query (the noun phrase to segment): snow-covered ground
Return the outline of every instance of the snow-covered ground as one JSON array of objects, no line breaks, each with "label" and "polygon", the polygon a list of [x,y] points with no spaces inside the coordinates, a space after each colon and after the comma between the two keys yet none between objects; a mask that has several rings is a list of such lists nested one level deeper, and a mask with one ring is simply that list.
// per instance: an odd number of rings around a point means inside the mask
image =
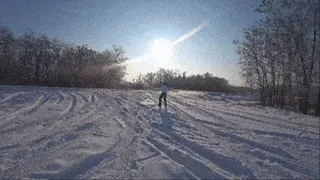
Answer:
[{"label": "snow-covered ground", "polygon": [[50,179],[65,178],[93,178],[97,179],[106,178],[142,178],[147,179],[166,178],[207,178],[211,179],[218,178],[251,178],[298,178],[319,178],[319,119],[315,117],[300,115],[293,113],[260,106],[248,95],[178,91],[170,93],[168,99],[168,108],[159,109],[156,105],[159,92],[151,91],[61,88],[0,86],[0,178],[46,178]]}]

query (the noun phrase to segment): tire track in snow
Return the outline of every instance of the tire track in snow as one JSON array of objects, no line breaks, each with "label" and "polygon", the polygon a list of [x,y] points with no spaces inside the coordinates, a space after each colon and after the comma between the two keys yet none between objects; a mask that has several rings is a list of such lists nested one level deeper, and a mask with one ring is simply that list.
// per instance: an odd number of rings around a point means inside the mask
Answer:
[{"label": "tire track in snow", "polygon": [[[99,109],[104,108],[104,106],[98,105],[94,105],[95,108],[91,108],[92,104],[88,103],[86,104],[82,104],[82,107],[79,107],[76,112],[75,109],[77,105],[77,102],[78,96],[75,96],[71,93],[67,92],[63,92],[63,96],[62,94],[63,99],[68,99],[69,101],[71,97],[71,102],[66,111],[56,115],[45,118],[38,122],[38,124],[40,124],[43,126],[48,127],[47,131],[51,131],[58,127],[62,125],[60,124],[64,122],[68,122],[67,118],[68,119],[75,117],[80,115],[81,116],[76,118],[80,118],[82,121],[90,118],[90,117],[94,119],[95,118],[99,117],[99,113],[100,113]],[[91,122],[86,123],[88,124],[84,124],[84,127],[90,127],[88,126]],[[70,127],[70,124],[66,125]],[[57,135],[54,133],[53,133],[53,134]],[[70,98],[65,98],[68,97]]]},{"label": "tire track in snow", "polygon": [[[74,143],[73,141],[78,137],[76,133],[66,133],[70,130],[79,130],[79,134],[85,134],[82,132],[92,126],[91,122],[97,119],[97,113],[102,112],[102,110],[106,110],[105,104],[96,104],[94,109],[96,113],[92,113],[92,115],[85,119],[82,117],[87,115],[79,115],[78,111],[72,111],[69,115],[75,115],[75,118],[67,120],[64,116],[58,119],[63,119],[62,123],[57,126],[49,125],[49,129],[40,127],[39,130],[41,130],[37,136],[46,135],[45,137],[41,137],[35,140],[32,145],[28,146],[33,150],[37,150],[41,152],[52,149],[56,149],[63,150],[66,145]],[[32,174],[35,177],[58,178],[70,178],[77,177],[86,172],[96,168],[103,161],[104,153],[98,153],[98,154],[90,156],[82,161],[69,168],[63,169],[62,172],[56,173],[49,172],[47,175],[46,173]],[[20,127],[30,127],[31,123],[32,123],[33,127],[27,129],[29,132],[29,129],[34,130],[38,130],[38,126],[45,118],[38,118],[30,123],[24,122]],[[114,115],[118,115],[118,109],[114,108],[110,111]],[[75,96],[74,100],[77,101],[80,96]],[[19,127],[16,131],[22,131]],[[108,156],[113,158],[114,154]],[[123,149],[123,151],[127,152],[127,149]],[[105,160],[109,162],[109,157]],[[67,99],[72,101],[72,97],[70,96],[71,99]],[[83,106],[83,108],[87,108],[87,106]],[[91,106],[93,104],[87,103]],[[107,111],[111,110],[109,107]],[[82,122],[86,122],[84,125]],[[109,118],[108,114],[106,117]],[[50,129],[52,127],[55,129]],[[129,160],[131,158],[126,158]],[[79,106],[75,106],[75,108]],[[49,119],[53,119],[52,117]],[[79,125],[79,123],[83,125]],[[34,138],[33,136],[30,138]],[[67,96],[66,94],[63,95]]]},{"label": "tire track in snow", "polygon": [[317,170],[315,170],[309,167],[304,166],[292,161],[285,159],[280,158],[276,156],[270,155],[268,155],[258,150],[252,150],[247,153],[255,157],[264,161],[275,162],[282,166],[283,167],[294,172],[296,172],[303,175],[304,176],[308,176],[304,178],[319,178],[319,173],[317,173]]},{"label": "tire track in snow", "polygon": [[208,149],[204,146],[191,141],[187,139],[187,138],[172,131],[169,131],[163,128],[160,128],[156,126],[152,126],[155,128],[159,131],[165,134],[179,144],[189,149],[205,159],[212,162],[215,165],[220,169],[221,169],[242,178],[245,177],[250,179],[255,178],[255,177],[252,171],[248,168],[242,165],[241,162],[237,161],[235,158],[231,157],[215,152],[212,150]]},{"label": "tire track in snow", "polygon": [[[278,117],[269,116],[261,114],[258,114],[246,111],[232,110],[229,109],[224,107],[221,107],[211,104],[211,106],[207,107],[207,106],[203,104],[199,104],[191,103],[189,102],[188,104],[196,106],[199,106],[204,107],[210,110],[217,111],[231,115],[236,116],[237,116],[253,120],[258,120],[259,118],[260,117],[265,119],[266,118],[269,120],[271,120],[281,122],[285,122],[287,123],[296,125],[298,127],[305,126],[311,128],[319,128],[312,125],[307,124],[299,123]],[[180,98],[174,97],[180,100],[178,101],[181,101]],[[264,123],[269,123],[269,121],[263,121],[266,122]],[[257,118],[252,118],[255,117]],[[292,118],[294,117],[289,117]],[[261,122],[262,122],[262,121],[258,121]],[[237,113],[234,113],[235,112]]]},{"label": "tire track in snow", "polygon": [[[23,123],[19,122],[12,122],[8,125],[6,126],[10,128],[3,128],[1,129],[5,129],[0,131],[0,134],[3,134],[18,130],[21,131],[31,127],[40,125],[45,127],[49,127],[47,130],[47,132],[52,130],[53,128],[57,128],[57,127],[53,125],[57,125],[60,124],[61,121],[70,118],[72,114],[62,114],[64,115],[49,116],[51,117],[40,119],[36,119],[35,121],[31,121]],[[92,111],[88,111],[87,113],[82,115],[81,118],[82,120],[90,117],[90,116],[94,114],[94,112]],[[87,123],[83,125],[84,126],[79,128],[82,129],[88,128],[90,127],[90,123]],[[56,135],[58,134],[54,133],[52,133]],[[69,124],[68,124],[69,126],[71,125]],[[10,124],[11,126],[11,127],[9,126]],[[63,116],[66,115],[65,117]]]},{"label": "tire track in snow", "polygon": [[[207,126],[208,123],[204,123],[206,124],[205,126],[216,133],[216,134],[221,136],[222,137],[228,137],[233,139],[239,142],[244,143],[256,148],[278,155],[283,156],[287,158],[293,158],[293,156],[289,153],[280,148],[271,146],[261,143],[250,140],[230,133],[227,133],[217,130],[210,126]],[[192,119],[196,121],[198,121],[200,120],[196,118],[189,114],[189,113],[178,107],[178,105],[171,102],[167,104],[172,107],[174,109],[179,110]],[[173,104],[175,106],[172,106]],[[208,112],[208,113],[212,114],[209,112]],[[154,101],[156,101],[155,99]]]},{"label": "tire track in snow", "polygon": [[286,139],[289,138],[295,141],[305,142],[306,143],[310,145],[320,146],[320,144],[319,140],[307,137],[305,137],[297,136],[293,134],[277,132],[271,131],[259,130],[253,129],[253,132],[257,134],[268,135],[279,137]]},{"label": "tire track in snow", "polygon": [[58,100],[56,104],[60,104],[64,99],[64,96],[59,92],[55,93],[57,94],[59,99]]},{"label": "tire track in snow", "polygon": [[150,137],[147,137],[146,143],[151,144],[157,151],[166,156],[173,161],[185,168],[190,174],[191,175],[201,179],[225,179],[227,178],[214,171],[210,168],[203,162],[195,157],[192,156],[183,152],[179,149],[177,148],[171,147],[167,145],[162,142]]},{"label": "tire track in snow", "polygon": [[91,155],[90,155],[84,159],[77,163],[72,165],[63,171],[62,172],[54,173],[33,173],[29,174],[29,178],[36,178],[55,179],[75,179],[79,177],[80,175],[85,173],[99,166],[104,160],[113,161],[116,159],[114,150],[118,147],[122,140],[121,136],[110,148],[103,152]]},{"label": "tire track in snow", "polygon": [[[102,117],[110,117],[115,116],[115,111],[110,111],[114,113],[105,116],[105,114],[100,114],[105,106],[101,105],[84,114],[80,114],[82,115],[75,118],[77,119],[72,119],[74,115],[79,115],[77,111],[74,111],[69,114],[62,115],[58,115],[58,116],[48,128],[46,128],[45,133],[41,131],[41,135],[36,139],[31,141],[28,146],[38,150],[43,151],[47,148],[53,148],[62,147],[66,145],[70,140],[72,144],[74,140],[78,139],[80,132],[90,129],[94,126],[94,119]],[[95,131],[89,133],[95,136],[106,137],[111,137],[107,133]],[[39,142],[42,142],[42,144],[48,144],[43,147]],[[81,108],[87,108],[85,106]],[[86,105],[91,105],[90,103]],[[43,121],[41,119],[40,123]],[[24,128],[25,126],[21,127]],[[35,123],[32,124],[35,125]]]},{"label": "tire track in snow", "polygon": [[144,157],[140,157],[135,160],[135,161],[140,162],[146,161],[161,155],[161,153],[154,147],[150,144],[148,143],[144,140],[141,141],[141,142],[143,145],[147,146],[151,149],[152,153],[153,151],[154,153],[148,156]]},{"label": "tire track in snow", "polygon": [[82,100],[83,99],[85,103],[89,102],[88,98],[84,95],[83,95],[79,92],[73,92],[76,94],[80,96],[81,98],[82,96]]},{"label": "tire track in snow", "polygon": [[[159,125],[155,123],[151,123],[151,128],[152,126],[157,134],[164,139],[172,139],[176,143],[169,143],[176,146],[177,143],[180,147],[177,149],[187,149],[191,152],[190,156],[193,158],[196,158],[195,154],[199,156],[209,162],[216,168],[213,169],[219,169],[219,177],[215,177],[220,179],[222,178],[225,179],[226,177],[230,177],[237,178],[234,176],[250,178],[255,178],[253,172],[248,168],[244,166],[234,158],[220,154],[206,148],[202,145],[200,145],[189,140],[185,137],[180,135],[171,130],[167,130],[165,126]],[[178,122],[183,121],[175,117]],[[151,100],[156,102],[157,101],[151,98]],[[197,171],[201,173],[201,169]],[[204,176],[199,178],[205,178]],[[160,150],[164,151],[163,148]],[[193,129],[196,130],[198,129]],[[214,173],[216,172],[211,172]],[[210,177],[205,177],[208,178]]]},{"label": "tire track in snow", "polygon": [[[169,115],[171,116],[175,119],[180,120],[178,121],[174,124],[179,126],[179,130],[185,133],[195,137],[199,137],[201,139],[208,139],[208,138],[204,133],[198,132],[199,130],[195,127],[192,125],[188,124],[188,122],[178,117],[178,115],[173,114]],[[152,119],[151,115],[149,118],[148,114],[144,114],[143,112],[143,116],[147,119]],[[157,101],[153,99],[149,96],[144,98],[147,99],[148,99],[157,103]],[[137,104],[138,106],[142,106],[142,107],[146,108],[146,106],[142,104],[138,103]],[[157,114],[160,112],[156,111],[154,112]],[[181,129],[183,128],[186,128],[186,130]],[[190,131],[191,130],[193,131]]]},{"label": "tire track in snow", "polygon": [[[39,108],[49,100],[53,95],[54,94],[47,95],[47,96],[42,93],[32,104],[26,107],[24,107],[15,112],[4,118],[6,120],[4,124],[2,124],[0,133],[3,134],[16,130],[19,126],[20,125],[22,125],[22,122],[10,121],[20,115],[25,114],[27,115],[27,113],[30,114]],[[24,128],[29,127],[25,125],[24,123],[22,127]],[[33,122],[29,122],[26,124],[34,124]]]},{"label": "tire track in snow", "polygon": [[[132,177],[132,174],[138,167],[137,161],[135,160],[137,148],[138,138],[136,130],[135,121],[135,115],[134,111],[129,111],[133,109],[128,110],[126,107],[133,107],[126,102],[125,107],[120,106],[119,107],[116,103],[112,110],[112,115],[106,115],[104,116],[110,120],[115,120],[117,123],[114,125],[120,125],[120,128],[116,128],[120,136],[123,137],[123,140],[120,147],[116,149],[117,153],[116,154],[117,158],[116,165],[114,170],[119,174],[115,177]],[[102,137],[107,136],[105,137],[110,137],[110,135],[106,135],[96,132],[92,135]],[[125,116],[129,117],[133,116],[132,117],[131,121],[126,122]],[[90,175],[95,172],[94,170],[90,171]],[[132,171],[127,171],[129,167]],[[103,164],[100,168],[104,168]],[[104,103],[102,107],[105,107]],[[115,122],[110,122],[113,123]],[[83,176],[86,177],[88,176]]]},{"label": "tire track in snow", "polygon": [[3,151],[11,149],[16,148],[20,146],[20,144],[15,144],[11,145],[2,147],[0,147],[0,151]]},{"label": "tire track in snow", "polygon": [[[254,116],[257,118],[262,117],[260,118],[264,118],[271,119],[277,121],[291,123],[289,124],[294,124],[298,126],[302,126],[300,125],[306,126],[312,128],[318,128],[313,126],[312,125],[299,123],[278,117],[264,115],[262,114],[257,114],[252,112],[244,111],[240,111],[235,109],[231,109],[224,107],[217,106],[211,103],[209,107],[206,105],[202,103],[201,104],[190,101],[189,100],[189,104],[191,105],[197,106],[208,107],[208,109],[219,110],[223,111],[227,111],[227,112],[235,114],[234,112],[236,112],[236,116],[237,115],[241,114],[247,117],[251,117]],[[182,101],[181,98],[177,97],[173,97],[180,101]],[[291,117],[289,118],[293,118],[295,117]]]},{"label": "tire track in snow", "polygon": [[[152,149],[152,151],[153,151],[157,153],[152,156],[151,154],[150,158],[155,157],[157,157],[154,155],[158,155],[157,156],[161,155],[169,159],[179,166],[183,167],[183,168],[188,174],[188,175],[192,177],[192,179],[201,179],[195,174],[199,174],[200,173],[195,173],[188,169],[189,168],[185,166],[185,165],[178,161],[173,158],[170,157],[169,154],[167,154],[161,150],[161,148],[159,149],[158,147],[148,140],[144,140],[140,141],[145,145]],[[204,170],[208,170],[207,166],[205,169],[204,167]],[[201,173],[199,176],[202,177]]]},{"label": "tire track in snow", "polygon": [[6,103],[14,100],[20,97],[25,94],[27,93],[24,92],[19,92],[8,96],[1,100],[0,101],[0,105],[4,103]]},{"label": "tire track in snow", "polygon": [[32,105],[25,108],[23,108],[25,109],[21,111],[25,112],[26,111],[31,111],[39,107],[44,103],[47,101],[47,97],[46,99],[44,94],[41,94],[40,96]]},{"label": "tire track in snow", "polygon": [[[176,115],[174,114],[169,115],[172,116],[174,120],[175,119],[179,120],[180,121],[176,121],[175,125],[180,127],[179,128],[175,130],[180,131],[191,136],[198,137],[201,139],[205,139],[208,140],[208,137],[203,133],[197,132],[198,130],[197,128],[189,124],[185,121],[181,119]],[[139,107],[140,105],[145,112],[146,108],[150,108],[149,107],[148,105],[141,104],[139,101],[136,106]],[[147,113],[140,113],[147,119],[151,119],[154,118]],[[148,99],[157,103],[156,100],[153,99],[148,96],[144,97],[146,98],[140,99],[140,101],[148,100]],[[152,109],[153,113],[157,114],[160,112],[157,110]],[[186,130],[181,129],[183,128],[186,128]],[[192,130],[194,131],[189,131]]]},{"label": "tire track in snow", "polygon": [[[66,91],[65,93],[69,95],[70,98],[66,98],[64,95],[64,99],[70,99],[71,97],[71,102],[67,108],[66,109],[66,110],[61,113],[60,112],[60,117],[67,116],[69,116],[66,118],[71,118],[71,116],[76,115],[74,112],[77,112],[82,115],[88,113],[88,111],[91,111],[97,108],[98,105],[97,104],[94,108],[91,103],[88,103],[87,100],[88,100],[85,96],[81,95],[78,93],[73,94],[73,93]],[[85,98],[79,105],[79,97],[83,98],[83,97]],[[83,102],[84,100],[85,102]],[[86,101],[87,103],[85,103]],[[80,96],[77,96],[78,95]]]},{"label": "tire track in snow", "polygon": [[[234,114],[236,113],[229,112],[222,110],[211,108],[205,107],[207,109],[211,111],[215,111],[222,114],[240,118],[247,121],[249,120],[261,123],[272,125],[276,127],[282,127],[287,129],[292,130],[298,131],[305,132],[312,134],[318,135],[318,133],[311,131],[306,130],[298,128],[299,127],[294,127],[283,124],[274,123],[272,122],[268,122],[250,117],[249,116]],[[212,116],[217,117],[226,121],[231,121],[224,118],[213,113],[203,109],[199,107],[199,105],[194,104],[190,104],[179,100],[179,104],[183,104],[189,107],[191,107],[195,109],[197,109]],[[302,124],[298,125],[301,126],[301,125]],[[205,106],[201,106],[203,107]],[[281,121],[280,119],[279,121]]]},{"label": "tire track in snow", "polygon": [[[207,126],[207,124],[204,125],[216,134],[221,136],[222,137],[228,137],[233,139],[237,141],[242,143],[247,144],[253,147],[264,150],[264,151],[268,152],[282,156],[290,158],[293,158],[293,156],[289,153],[280,148],[271,146],[269,145],[254,141],[248,139],[237,135],[225,132],[218,130],[211,126]],[[177,107],[172,107],[178,109],[195,121],[198,121],[198,119],[194,117],[187,112],[181,109],[176,106]]]},{"label": "tire track in snow", "polygon": [[227,137],[235,140],[241,143],[247,144],[255,148],[263,150],[270,153],[282,156],[287,158],[294,159],[295,159],[291,154],[278,147],[271,146],[266,144],[254,141],[240,136],[238,136],[234,134],[229,133],[220,131],[213,128],[210,128],[214,133],[223,137]]},{"label": "tire track in snow", "polygon": [[[306,167],[302,165],[299,164],[291,154],[281,149],[281,148],[270,146],[269,145],[254,141],[229,133],[223,132],[213,128],[214,127],[207,127],[209,128],[215,133],[221,136],[222,137],[228,137],[237,141],[241,143],[245,143],[255,148],[260,149],[264,151],[272,153],[270,154],[272,155],[268,155],[264,153],[260,153],[264,156],[260,155],[260,160],[261,159],[267,159],[264,157],[268,157],[271,162],[276,162],[282,166],[283,167],[295,172],[297,172],[303,175],[310,177],[317,177],[318,175],[312,168]],[[189,116],[192,117],[190,114]],[[196,118],[193,117],[195,120]]]},{"label": "tire track in snow", "polygon": [[51,99],[50,98],[55,94],[51,93],[52,94],[48,95],[47,96],[44,100],[37,104],[37,106],[36,106],[31,109],[30,109],[29,113],[32,113],[33,112],[42,106],[47,102]]},{"label": "tire track in snow", "polygon": [[27,111],[32,111],[32,110],[37,108],[42,105],[42,102],[45,101],[45,95],[43,94],[41,94],[33,103],[19,109],[13,113],[8,116],[2,119],[10,120],[14,118],[20,114],[25,113],[29,112]]},{"label": "tire track in snow", "polygon": [[[302,126],[304,126],[304,123],[303,125],[298,123],[293,123],[289,122],[286,124],[293,124],[297,125],[295,127],[280,123],[281,124],[274,122],[269,122],[262,120],[261,120],[244,115],[239,115],[234,113],[228,112],[221,110],[209,108],[206,108],[211,111],[216,111],[216,112],[225,114],[230,116],[242,118],[240,119],[244,120],[248,121],[249,120],[254,121],[260,123],[271,125],[276,127],[280,127],[285,128],[289,130],[298,131],[302,133],[309,133],[314,135],[318,135],[318,133],[316,132],[303,129],[299,128]],[[280,119],[279,121],[281,121]]]},{"label": "tire track in snow", "polygon": [[[313,126],[312,125],[299,123],[295,122],[280,118],[277,118],[269,116],[261,115],[249,112],[248,112],[233,110],[232,111],[229,109],[216,106],[206,107],[205,105],[199,104],[193,104],[195,107],[195,105],[203,107],[205,107],[210,110],[216,111],[220,111],[219,112],[234,116],[238,116],[243,118],[250,119],[256,121],[258,121],[258,119],[256,119],[260,117],[262,118],[266,118],[269,120],[271,120],[281,122],[285,122],[291,124],[293,124],[299,127],[303,125],[304,126],[306,126],[310,128],[318,128]],[[264,121],[262,122],[268,123],[270,123],[266,121]],[[262,120],[259,121],[260,123]],[[238,113],[233,113],[236,112]]]},{"label": "tire track in snow", "polygon": [[[62,117],[58,118],[59,120],[54,121],[54,124],[50,125],[50,126],[46,131],[44,135],[30,142],[30,146],[33,147],[37,146],[38,143],[42,141],[48,141],[47,143],[51,148],[56,146],[60,146],[64,145],[62,141],[57,142],[53,141],[49,141],[52,139],[64,139],[68,141],[73,139],[71,138],[75,138],[79,137],[77,136],[80,131],[83,131],[89,129],[94,125],[90,120],[91,119],[98,116],[103,116],[97,113],[100,113],[96,111],[91,111],[81,116],[81,121],[84,124],[80,125],[79,126],[79,121],[72,121],[68,120],[68,113],[66,117]],[[66,134],[68,135],[64,135],[65,132],[72,132]],[[61,123],[67,123],[67,125],[62,125]],[[95,135],[95,131],[91,134]],[[103,133],[102,131],[99,135]],[[106,136],[102,135],[100,136],[102,136]]]},{"label": "tire track in snow", "polygon": [[71,102],[69,106],[66,110],[67,111],[62,112],[61,115],[65,115],[65,114],[73,112],[75,108],[77,101],[76,95],[75,97],[73,94],[72,94],[68,92],[66,92],[71,98]]},{"label": "tire track in snow", "polygon": [[[129,116],[128,116],[128,112],[129,113],[127,108],[123,108],[120,112],[125,112],[125,116],[130,117],[132,112],[135,120],[136,117],[138,121],[132,123],[129,127],[132,131],[132,127],[137,134],[140,134],[134,138],[132,143],[136,142],[140,142],[145,145],[152,149],[153,154],[146,156],[148,157],[139,157],[133,161],[132,166],[133,169],[138,169],[139,164],[136,163],[141,163],[144,161],[151,159],[160,155],[164,156],[169,159],[183,168],[188,175],[186,176],[195,179],[200,179],[195,175],[187,168],[186,169],[186,165],[180,163],[170,157],[166,154],[164,153],[147,140],[144,138],[149,136],[150,131],[144,131],[142,126],[146,126],[146,124],[149,121],[143,121],[142,117],[141,116],[145,108],[140,108],[144,106],[139,106],[137,100],[137,99],[132,100],[130,98],[130,102],[136,102],[133,104],[128,106],[130,107],[134,107],[133,109],[129,109],[131,110]],[[210,175],[214,174],[214,172],[210,169],[209,168]],[[126,97],[121,96],[123,97],[121,98],[128,101],[129,99]],[[133,95],[130,97],[138,97],[138,95]],[[207,176],[210,177],[219,177],[217,176]],[[142,140],[137,140],[138,138],[142,138]],[[193,164],[189,163],[190,167]],[[199,160],[199,164],[201,163]],[[201,173],[196,172],[199,174]]]}]

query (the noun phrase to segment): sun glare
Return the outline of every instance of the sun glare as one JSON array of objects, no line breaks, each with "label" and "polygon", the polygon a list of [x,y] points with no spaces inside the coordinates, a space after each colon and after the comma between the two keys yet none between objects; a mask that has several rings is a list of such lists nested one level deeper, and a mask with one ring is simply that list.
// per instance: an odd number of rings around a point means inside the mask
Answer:
[{"label": "sun glare", "polygon": [[173,52],[173,48],[172,43],[171,44],[168,40],[162,39],[157,39],[152,43],[151,52],[151,57],[153,60],[162,61],[169,61],[171,58]]}]

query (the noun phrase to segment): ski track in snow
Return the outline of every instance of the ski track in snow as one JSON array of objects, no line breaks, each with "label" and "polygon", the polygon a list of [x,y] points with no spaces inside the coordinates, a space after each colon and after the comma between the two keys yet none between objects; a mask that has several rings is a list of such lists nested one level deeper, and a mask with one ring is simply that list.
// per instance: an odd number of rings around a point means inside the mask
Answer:
[{"label": "ski track in snow", "polygon": [[[288,116],[277,114],[278,110],[274,110],[270,115],[265,114],[266,110],[251,105],[254,110],[250,111],[249,107],[245,107],[245,100],[240,104],[232,99],[241,99],[241,95],[220,98],[221,93],[197,93],[181,91],[170,92],[168,98],[168,108],[157,108],[158,93],[153,91],[61,88],[0,86],[5,93],[0,100],[0,178],[8,178],[87,179],[120,178],[169,179],[255,179],[286,178],[292,179],[319,178],[319,124],[317,117],[300,116]],[[303,122],[296,119],[300,117],[309,121]],[[14,92],[9,91],[14,88]]]}]

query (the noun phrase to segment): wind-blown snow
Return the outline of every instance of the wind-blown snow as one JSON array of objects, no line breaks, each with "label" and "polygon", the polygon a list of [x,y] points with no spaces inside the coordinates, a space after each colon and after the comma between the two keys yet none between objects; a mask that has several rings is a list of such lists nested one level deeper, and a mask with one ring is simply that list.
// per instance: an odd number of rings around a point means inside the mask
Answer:
[{"label": "wind-blown snow", "polygon": [[252,95],[190,92],[182,91],[169,92],[167,109],[157,107],[158,92],[150,91],[61,88],[29,87],[15,86],[0,86],[0,178],[45,178],[49,179],[84,178],[104,179],[139,178],[149,179],[164,178],[189,178],[204,179],[239,178],[243,179],[262,178],[266,179],[275,178],[319,178],[319,118],[259,106]]}]

